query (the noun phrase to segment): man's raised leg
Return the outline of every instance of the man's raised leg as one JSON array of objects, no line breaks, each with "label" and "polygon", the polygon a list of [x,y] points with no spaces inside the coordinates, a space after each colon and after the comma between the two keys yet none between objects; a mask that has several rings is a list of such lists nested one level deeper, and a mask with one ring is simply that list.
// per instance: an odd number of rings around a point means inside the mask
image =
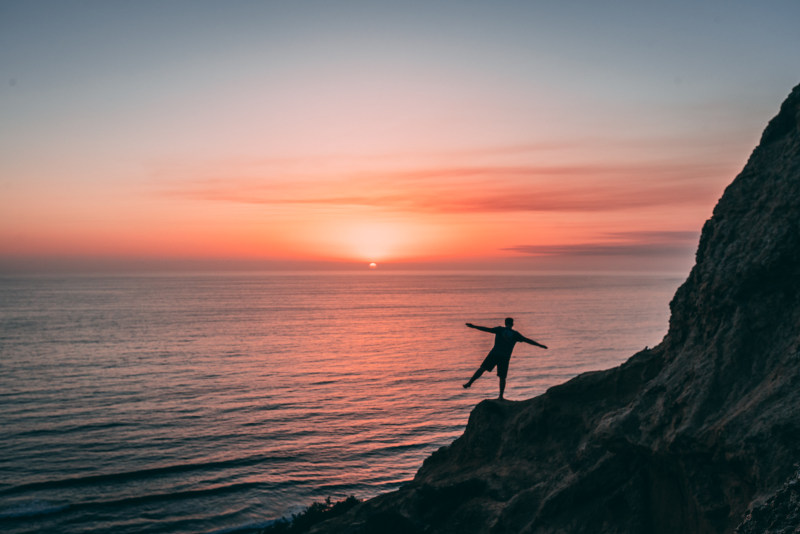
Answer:
[{"label": "man's raised leg", "polygon": [[478,368],[478,369],[473,375],[468,382],[463,385],[464,388],[469,388],[475,380],[476,380],[482,375],[484,371],[483,368]]}]

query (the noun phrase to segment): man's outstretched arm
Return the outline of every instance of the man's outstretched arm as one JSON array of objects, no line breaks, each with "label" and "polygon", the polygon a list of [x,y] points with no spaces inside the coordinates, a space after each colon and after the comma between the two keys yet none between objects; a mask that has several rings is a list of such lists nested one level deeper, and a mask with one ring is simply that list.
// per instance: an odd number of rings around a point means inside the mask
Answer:
[{"label": "man's outstretched arm", "polygon": [[490,328],[481,326],[474,325],[470,323],[466,323],[466,326],[472,328],[486,332],[493,333],[494,333],[494,330]]},{"label": "man's outstretched arm", "polygon": [[546,349],[548,348],[548,347],[531,339],[521,336],[521,337],[520,341],[536,346]]}]

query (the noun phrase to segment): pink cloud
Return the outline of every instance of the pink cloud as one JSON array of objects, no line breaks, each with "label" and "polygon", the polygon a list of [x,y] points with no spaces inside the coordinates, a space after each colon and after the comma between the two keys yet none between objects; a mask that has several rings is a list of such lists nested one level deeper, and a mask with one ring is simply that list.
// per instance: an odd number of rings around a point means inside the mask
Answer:
[{"label": "pink cloud", "polygon": [[404,212],[444,214],[504,212],[508,211],[543,212],[563,211],[594,212],[659,206],[712,204],[721,192],[721,183],[728,178],[721,169],[713,166],[677,165],[572,165],[484,166],[456,166],[382,172],[363,172],[347,175],[308,177],[285,176],[265,178],[217,178],[177,183],[161,189],[160,194],[204,201],[272,205],[364,207]]},{"label": "pink cloud", "polygon": [[699,232],[689,231],[632,231],[607,233],[604,241],[588,243],[561,245],[520,245],[503,249],[530,255],[561,256],[622,256],[653,257],[657,256],[672,257],[688,254],[696,249],[699,236]]}]

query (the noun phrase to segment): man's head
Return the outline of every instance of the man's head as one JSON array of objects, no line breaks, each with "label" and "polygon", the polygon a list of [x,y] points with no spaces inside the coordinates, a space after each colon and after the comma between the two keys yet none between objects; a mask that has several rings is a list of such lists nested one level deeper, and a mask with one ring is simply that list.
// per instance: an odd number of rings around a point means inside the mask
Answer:
[{"label": "man's head", "polygon": [[513,318],[508,317],[508,318],[505,319],[505,325],[510,328],[513,327],[514,322]]}]

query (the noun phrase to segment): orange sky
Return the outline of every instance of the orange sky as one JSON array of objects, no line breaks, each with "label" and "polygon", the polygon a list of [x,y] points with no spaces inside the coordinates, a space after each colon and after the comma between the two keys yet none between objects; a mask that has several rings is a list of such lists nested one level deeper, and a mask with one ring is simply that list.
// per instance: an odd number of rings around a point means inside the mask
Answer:
[{"label": "orange sky", "polygon": [[[658,163],[598,160],[603,163],[565,163],[566,156],[587,147],[554,151],[512,146],[495,154],[419,155],[414,158],[366,158],[365,163],[322,158],[311,164],[270,160],[202,161],[154,166],[144,181],[76,191],[38,189],[29,191],[30,202],[8,207],[9,218],[22,224],[5,228],[18,236],[4,241],[7,254],[21,256],[47,253],[55,256],[118,257],[226,258],[280,260],[333,260],[358,263],[475,262],[534,260],[544,267],[560,268],[554,257],[572,257],[575,269],[583,262],[596,263],[599,257],[637,257],[637,265],[676,256],[676,269],[691,256],[700,226],[730,175],[736,172],[733,166],[662,162]],[[33,213],[26,210],[34,198],[40,209]]]},{"label": "orange sky", "polygon": [[[334,7],[233,4],[229,9],[186,8],[180,3],[121,8],[55,5],[48,11],[13,3],[0,22],[8,46],[0,47],[0,268],[73,264],[91,269],[105,262],[229,261],[252,267],[327,260],[354,264],[479,266],[569,270],[685,270],[690,266],[700,228],[725,187],[741,169],[760,132],[794,82],[783,67],[761,60],[775,54],[776,44],[797,38],[789,19],[765,10],[728,10],[723,17],[687,3],[662,12],[629,7],[578,16],[568,9],[510,5],[505,9],[461,5],[400,7],[377,3],[371,11],[346,2]],[[756,17],[769,22],[769,34],[741,33]]]}]

